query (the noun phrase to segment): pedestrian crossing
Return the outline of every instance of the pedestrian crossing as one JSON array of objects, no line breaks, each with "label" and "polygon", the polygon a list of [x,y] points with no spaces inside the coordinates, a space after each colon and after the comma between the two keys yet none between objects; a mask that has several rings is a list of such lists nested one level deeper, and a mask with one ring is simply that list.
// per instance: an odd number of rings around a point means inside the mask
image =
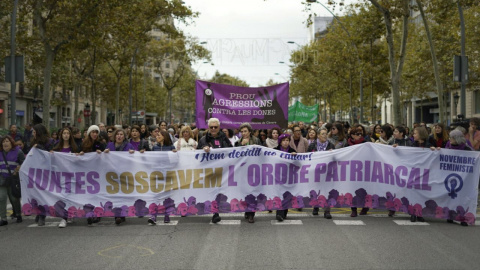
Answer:
[{"label": "pedestrian crossing", "polygon": [[[299,213],[289,214],[287,219],[281,222],[274,219],[274,215],[270,213],[257,213],[255,217],[256,223],[265,223],[265,217],[273,218],[269,220],[271,226],[293,226],[304,225],[312,221],[330,222],[337,226],[365,226],[375,224],[379,224],[374,220],[379,219],[389,219],[394,224],[400,226],[427,226],[432,225],[428,222],[410,222],[409,215],[403,214],[399,214],[394,217],[389,217],[385,214],[370,214],[362,217],[352,218],[347,214],[333,214],[331,220],[327,220],[320,216],[314,216],[308,213]],[[203,219],[207,216],[196,216],[186,217],[186,219],[174,217],[169,223],[157,222],[156,226],[176,226],[186,224],[207,224],[214,226],[238,226],[249,223],[243,217],[244,213],[227,213],[221,214],[222,220],[215,224],[210,221],[207,223]],[[47,217],[45,225],[40,227],[36,224],[31,224],[26,227],[30,228],[45,228],[58,227],[60,219]],[[113,227],[117,226],[114,221],[107,218],[98,223],[93,224],[89,227]],[[128,218],[126,223],[120,226],[145,225],[136,222],[134,218],[129,218],[135,222],[128,223]],[[83,225],[83,219],[76,219],[76,223]],[[33,216],[23,218],[26,222],[34,218]],[[480,225],[480,220],[475,222],[476,226]],[[442,220],[435,220],[436,223]],[[458,224],[459,222],[454,222]]]}]

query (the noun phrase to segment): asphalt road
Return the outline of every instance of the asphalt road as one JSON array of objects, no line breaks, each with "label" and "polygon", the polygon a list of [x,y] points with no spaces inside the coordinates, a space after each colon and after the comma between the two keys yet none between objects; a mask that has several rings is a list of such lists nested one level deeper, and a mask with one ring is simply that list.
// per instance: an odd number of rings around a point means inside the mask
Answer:
[{"label": "asphalt road", "polygon": [[320,216],[312,216],[310,208],[300,212],[292,210],[284,224],[277,224],[273,213],[258,213],[254,224],[248,224],[241,214],[223,214],[221,224],[210,224],[210,216],[192,217],[174,217],[170,225],[147,226],[147,218],[128,218],[126,223],[116,226],[112,218],[103,218],[101,222],[88,227],[85,220],[79,219],[62,229],[57,227],[60,218],[47,218],[46,227],[37,227],[32,217],[27,217],[23,223],[0,227],[0,242],[2,246],[0,254],[0,269],[263,269],[454,269],[478,269],[480,264],[480,226],[465,227],[436,219],[427,219],[427,223],[409,223],[409,216],[402,214],[392,218],[387,217],[385,211],[370,211],[369,215],[349,218],[349,209],[336,209],[332,220],[327,220]]}]

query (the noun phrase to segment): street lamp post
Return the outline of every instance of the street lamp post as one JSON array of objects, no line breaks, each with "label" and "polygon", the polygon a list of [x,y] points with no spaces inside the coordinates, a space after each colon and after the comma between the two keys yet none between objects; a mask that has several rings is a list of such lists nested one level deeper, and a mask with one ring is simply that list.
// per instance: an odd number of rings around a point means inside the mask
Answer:
[{"label": "street lamp post", "polygon": [[455,116],[455,120],[458,120],[457,107],[459,100],[460,97],[456,91],[455,94],[453,98],[454,98],[455,107],[454,110]]},{"label": "street lamp post", "polygon": [[89,121],[90,113],[90,107],[89,103],[86,103],[84,109],[84,115],[87,128],[90,124],[90,119]]},{"label": "street lamp post", "polygon": [[373,111],[372,116],[372,123],[375,124],[376,124],[376,112],[377,108],[376,103],[372,108],[372,113]]}]

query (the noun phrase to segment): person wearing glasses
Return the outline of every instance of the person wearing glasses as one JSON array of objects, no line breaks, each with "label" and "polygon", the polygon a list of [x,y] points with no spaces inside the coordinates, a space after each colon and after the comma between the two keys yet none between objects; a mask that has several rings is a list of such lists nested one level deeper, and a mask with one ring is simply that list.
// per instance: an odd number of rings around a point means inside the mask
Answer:
[{"label": "person wearing glasses", "polygon": [[388,145],[395,139],[393,136],[393,131],[390,125],[386,124],[382,126],[381,127],[381,131],[379,139],[376,142],[376,143]]},{"label": "person wearing glasses", "polygon": [[[242,123],[239,129],[242,136],[235,144],[235,147],[238,147],[252,145],[261,145],[261,141],[256,137],[252,135],[252,128],[250,124],[248,123]],[[254,223],[254,220],[255,212],[245,212],[245,217],[248,221],[250,223]]]},{"label": "person wearing glasses", "polygon": [[334,145],[336,150],[337,149],[342,148],[347,146],[347,141],[345,137],[345,133],[343,124],[339,122],[335,122],[332,126],[329,133],[328,138],[329,141]]},{"label": "person wearing glasses", "polygon": [[[220,123],[219,119],[215,118],[210,118],[208,121],[208,125],[209,129],[205,134],[199,141],[197,149],[202,149],[208,153],[213,149],[218,148],[225,148],[232,147],[231,143],[227,136],[220,130]],[[212,218],[212,223],[217,223],[221,221],[221,219],[218,213],[215,213]]]},{"label": "person wearing glasses", "polygon": [[294,125],[293,128],[293,135],[290,142],[290,147],[294,149],[296,153],[304,153],[307,151],[308,147],[308,143],[307,139],[302,136],[302,132],[301,128],[297,125]]},{"label": "person wearing glasses", "polygon": [[107,128],[107,132],[109,140],[107,141],[112,142],[114,141],[113,133],[116,129],[116,127],[114,126],[108,126]]},{"label": "person wearing glasses", "polygon": [[[367,141],[363,135],[364,134],[355,128],[352,128],[349,133],[348,146],[358,145],[359,144],[366,143]],[[353,217],[357,217],[357,207],[351,207],[352,212],[350,216]],[[367,215],[369,208],[363,207],[360,213],[360,215]],[[360,205],[363,202],[359,202]]]}]

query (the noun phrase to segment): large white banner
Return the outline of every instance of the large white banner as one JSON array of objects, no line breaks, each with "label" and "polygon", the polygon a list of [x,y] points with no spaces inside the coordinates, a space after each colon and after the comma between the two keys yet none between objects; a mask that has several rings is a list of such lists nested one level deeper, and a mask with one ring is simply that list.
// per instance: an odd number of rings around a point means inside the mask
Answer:
[{"label": "large white banner", "polygon": [[331,151],[292,155],[264,147],[252,146],[223,149],[214,149],[208,154],[202,150],[191,152],[150,152],[129,154],[128,152],[93,153],[77,156],[73,154],[53,153],[32,149],[21,168],[23,207],[24,214],[43,214],[55,216],[84,217],[107,216],[142,216],[153,214],[185,215],[268,210],[310,207],[365,207],[395,210],[420,216],[463,221],[473,225],[476,215],[479,174],[479,152],[448,150],[432,151],[428,149],[404,147],[394,147],[370,143],[360,145]]}]

